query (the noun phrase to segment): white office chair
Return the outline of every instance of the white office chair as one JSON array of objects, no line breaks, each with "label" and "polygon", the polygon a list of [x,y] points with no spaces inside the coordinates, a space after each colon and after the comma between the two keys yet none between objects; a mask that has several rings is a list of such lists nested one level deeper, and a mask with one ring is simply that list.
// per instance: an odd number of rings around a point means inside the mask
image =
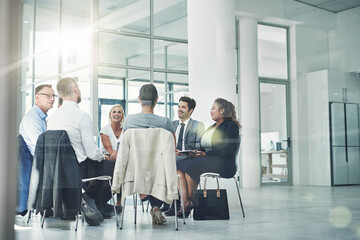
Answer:
[{"label": "white office chair", "polygon": [[[181,197],[181,209],[183,217],[183,223],[186,224],[185,219],[185,217],[183,199],[181,188],[181,176],[179,175],[177,175],[178,183],[180,186],[180,190],[179,190]],[[136,224],[137,220],[137,195],[139,194],[133,194],[134,208],[135,212],[134,219],[134,224]],[[175,229],[178,230],[178,222],[177,211],[177,207],[176,200],[174,200],[173,205],[174,203],[175,211]],[[124,211],[125,213],[126,198],[124,198],[122,215],[120,227],[121,231],[123,226]]]},{"label": "white office chair", "polygon": [[[204,184],[206,187],[206,182],[208,177],[215,178],[217,182],[217,186],[219,189],[219,179],[231,179],[229,178],[223,178],[217,173],[207,172],[209,173],[204,173],[200,175],[200,178],[205,178],[204,181],[205,181]],[[239,186],[237,181],[234,175],[232,178],[233,179],[234,179],[238,196],[239,203],[242,211],[243,217],[245,217],[245,214],[241,198],[240,193]],[[236,155],[237,157],[240,151],[241,153],[241,140],[240,143],[237,149],[235,150],[237,151]],[[199,182],[199,186],[201,190],[201,186]],[[241,138],[241,135],[240,136]]]},{"label": "white office chair", "polygon": [[[109,183],[110,189],[111,187],[111,181],[112,177],[110,176],[99,176],[97,177],[82,179],[83,184],[84,183],[89,182],[94,180],[103,181],[108,181]],[[114,209],[116,225],[119,226],[118,221],[118,217],[116,211],[114,196],[113,195],[111,191],[113,205]],[[46,210],[44,210],[43,215],[41,219],[41,227],[43,227],[45,219],[46,214]],[[76,224],[75,231],[77,231],[78,225],[78,215],[76,215]],[[28,216],[27,223],[29,223],[31,216],[31,212],[33,211],[29,211]],[[82,216],[82,220],[83,224],[85,220],[85,218],[86,217]]]},{"label": "white office chair", "polygon": [[[122,188],[123,208],[120,227],[122,230],[126,203],[126,197],[132,195],[134,200],[134,207],[137,206],[137,198],[136,194],[141,193],[151,195],[151,193],[156,194],[158,199],[163,201],[176,200],[178,197],[178,184],[179,178],[176,173],[175,141],[171,132],[161,128],[150,128],[146,129],[129,129],[123,135],[115,166],[112,190],[119,193]],[[177,214],[175,214],[175,229],[178,230]],[[135,207],[135,218],[134,223],[136,224],[137,207]]]}]

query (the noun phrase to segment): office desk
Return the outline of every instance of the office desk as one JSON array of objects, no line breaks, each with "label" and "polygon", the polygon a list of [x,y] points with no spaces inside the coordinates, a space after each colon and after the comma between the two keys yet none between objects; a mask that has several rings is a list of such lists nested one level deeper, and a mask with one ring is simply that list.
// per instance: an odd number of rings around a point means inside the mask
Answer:
[{"label": "office desk", "polygon": [[[273,168],[278,168],[287,169],[287,151],[285,150],[282,150],[278,151],[264,151],[260,153],[263,155],[267,155],[268,157],[268,172],[264,173],[263,173],[262,177],[267,178],[287,178],[288,176],[288,174],[273,174]],[[280,154],[280,158],[281,157],[285,158],[285,164],[275,164],[271,163],[274,161],[272,159],[274,154]]]}]

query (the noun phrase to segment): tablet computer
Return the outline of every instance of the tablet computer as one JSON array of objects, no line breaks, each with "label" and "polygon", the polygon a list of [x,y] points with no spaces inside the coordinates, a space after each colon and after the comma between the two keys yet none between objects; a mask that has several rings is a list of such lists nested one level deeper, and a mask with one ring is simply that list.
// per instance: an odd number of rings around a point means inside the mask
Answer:
[{"label": "tablet computer", "polygon": [[190,155],[190,153],[196,153],[196,151],[194,150],[186,150],[178,152],[185,155]]}]

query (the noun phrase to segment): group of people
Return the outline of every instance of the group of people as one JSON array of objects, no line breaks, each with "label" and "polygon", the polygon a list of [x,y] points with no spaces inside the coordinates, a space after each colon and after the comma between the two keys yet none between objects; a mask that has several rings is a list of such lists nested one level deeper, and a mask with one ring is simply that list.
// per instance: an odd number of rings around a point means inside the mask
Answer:
[{"label": "group of people", "polygon": [[[205,172],[215,172],[224,177],[232,177],[236,171],[235,158],[236,150],[239,144],[239,133],[240,125],[236,118],[235,106],[230,102],[221,98],[215,100],[211,109],[211,119],[216,122],[205,131],[204,124],[191,118],[196,106],[195,100],[186,96],[179,98],[178,111],[178,120],[172,122],[167,118],[154,114],[154,109],[158,100],[158,93],[156,87],[152,84],[145,84],[140,88],[138,99],[141,105],[141,113],[129,115],[125,118],[123,109],[121,105],[114,105],[109,112],[109,124],[100,130],[101,144],[101,150],[97,146],[92,133],[92,123],[90,115],[79,108],[78,104],[81,100],[81,92],[75,80],[71,78],[63,78],[57,82],[57,91],[62,100],[62,105],[50,115],[46,123],[47,111],[52,108],[55,99],[55,95],[51,85],[40,85],[35,90],[35,105],[23,118],[20,125],[19,132],[24,139],[32,156],[39,135],[47,130],[66,130],[77,157],[82,178],[88,178],[103,175],[112,176],[122,134],[131,128],[161,128],[165,129],[173,134],[176,146],[176,160],[177,172],[181,177],[182,194],[186,218],[193,207],[195,191],[200,181],[200,175]],[[85,189],[81,206],[82,213],[91,215],[92,219],[87,222],[91,225],[97,225],[105,218],[115,215],[113,208],[107,203],[111,197],[109,186],[101,183],[93,184],[89,183]],[[166,205],[160,200],[150,195],[141,197],[148,199],[152,207],[150,212],[154,223],[163,224],[166,220],[161,211],[166,211],[164,215],[171,216],[177,214],[181,216],[181,212],[176,213],[173,206]],[[117,206],[117,211],[121,211],[121,197],[118,197]]]}]

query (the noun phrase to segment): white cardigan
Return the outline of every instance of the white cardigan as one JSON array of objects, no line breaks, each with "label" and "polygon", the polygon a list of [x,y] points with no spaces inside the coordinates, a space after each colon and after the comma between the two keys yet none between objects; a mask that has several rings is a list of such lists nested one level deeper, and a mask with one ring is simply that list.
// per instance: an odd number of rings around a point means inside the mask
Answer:
[{"label": "white cardigan", "polygon": [[176,162],[175,147],[174,138],[171,132],[161,128],[149,128],[145,129],[129,129],[123,134],[116,160],[113,178],[112,189],[113,192],[119,193],[121,185],[123,184],[122,196],[122,200],[128,196],[137,193],[141,193],[153,196],[169,204],[171,204],[174,199],[178,199],[177,183]]}]

